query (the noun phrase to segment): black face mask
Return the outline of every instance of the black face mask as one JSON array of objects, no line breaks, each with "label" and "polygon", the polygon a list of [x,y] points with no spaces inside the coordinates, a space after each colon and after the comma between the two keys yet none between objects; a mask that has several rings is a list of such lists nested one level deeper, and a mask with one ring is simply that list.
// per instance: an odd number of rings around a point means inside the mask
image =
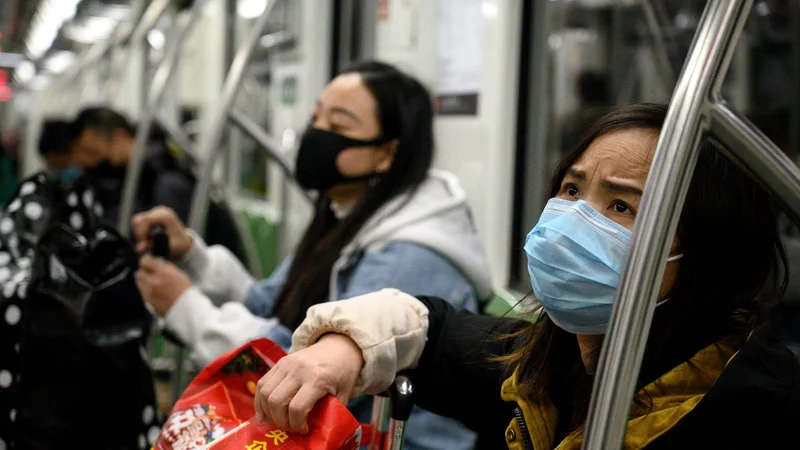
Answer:
[{"label": "black face mask", "polygon": [[349,177],[342,174],[337,167],[336,162],[338,155],[347,149],[360,147],[377,146],[385,144],[393,140],[382,137],[371,140],[356,140],[332,132],[309,127],[302,137],[298,152],[295,172],[298,183],[305,188],[323,191],[342,183],[366,180],[375,177],[377,173],[372,173],[355,177]]},{"label": "black face mask", "polygon": [[106,160],[94,167],[84,170],[87,176],[93,179],[123,181],[127,171],[127,167],[123,166],[115,166]]}]

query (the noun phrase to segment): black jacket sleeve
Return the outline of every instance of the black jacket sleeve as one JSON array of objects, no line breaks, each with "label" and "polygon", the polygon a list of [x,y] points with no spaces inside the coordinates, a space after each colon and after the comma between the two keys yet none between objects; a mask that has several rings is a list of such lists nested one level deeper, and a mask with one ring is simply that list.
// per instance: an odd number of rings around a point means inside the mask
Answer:
[{"label": "black jacket sleeve", "polygon": [[509,354],[515,347],[515,340],[501,337],[519,330],[527,324],[518,320],[477,315],[463,310],[458,311],[441,299],[423,297],[419,298],[429,310],[429,327],[426,344],[418,366],[412,373],[415,391],[414,400],[417,405],[434,413],[458,420],[474,431],[497,433],[501,438],[512,417],[515,404],[504,402],[501,398],[501,386],[507,375],[504,367],[491,358]]},{"label": "black jacket sleeve", "polygon": [[174,210],[183,223],[187,223],[193,194],[194,184],[190,179],[180,172],[174,171],[167,171],[159,174],[155,181],[153,188],[153,205],[150,207],[161,206],[165,206]]}]

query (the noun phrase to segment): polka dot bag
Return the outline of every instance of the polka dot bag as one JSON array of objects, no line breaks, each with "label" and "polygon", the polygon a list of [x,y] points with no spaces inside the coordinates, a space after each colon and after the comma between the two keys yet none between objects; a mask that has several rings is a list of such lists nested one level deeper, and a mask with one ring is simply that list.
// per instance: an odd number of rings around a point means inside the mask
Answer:
[{"label": "polka dot bag", "polygon": [[41,173],[22,183],[8,205],[0,213],[0,364],[0,449],[42,449],[72,447],[106,449],[149,449],[161,428],[156,414],[153,381],[144,350],[151,321],[133,281],[138,260],[130,244],[114,230],[99,224],[98,218],[102,213],[91,188],[80,179],[65,191]]}]

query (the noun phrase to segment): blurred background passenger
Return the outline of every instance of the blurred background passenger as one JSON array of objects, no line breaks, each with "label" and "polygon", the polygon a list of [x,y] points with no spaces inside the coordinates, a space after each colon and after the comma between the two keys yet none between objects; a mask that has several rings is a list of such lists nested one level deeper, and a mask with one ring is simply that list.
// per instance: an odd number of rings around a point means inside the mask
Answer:
[{"label": "blurred background passenger", "polygon": [[0,138],[0,205],[4,205],[12,196],[18,184],[18,159],[12,147],[4,144],[4,136]]},{"label": "blurred background passenger", "polygon": [[44,159],[48,172],[56,179],[64,183],[69,183],[73,181],[81,175],[82,169],[72,162],[72,156],[70,150],[70,135],[71,125],[69,121],[58,119],[52,119],[44,121],[38,144],[39,155]]},{"label": "blurred background passenger", "polygon": [[[121,114],[107,107],[100,106],[83,109],[71,124],[70,135],[71,163],[82,169],[97,191],[98,199],[106,210],[105,217],[110,224],[116,226],[120,209],[126,173],[134,152],[136,127]],[[193,173],[193,162],[183,149],[167,141],[165,133],[158,126],[153,126],[146,149],[147,153],[143,163],[134,212],[142,212],[158,206],[164,206],[176,212],[182,221],[187,221],[196,179]],[[238,255],[243,253],[238,230],[231,212],[222,205],[212,201],[209,211],[205,237],[209,243],[222,245]]]}]

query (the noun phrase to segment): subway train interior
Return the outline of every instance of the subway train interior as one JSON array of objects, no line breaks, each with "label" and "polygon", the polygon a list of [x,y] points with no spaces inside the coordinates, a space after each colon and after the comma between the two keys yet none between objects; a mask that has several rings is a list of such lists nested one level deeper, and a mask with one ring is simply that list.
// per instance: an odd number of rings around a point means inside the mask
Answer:
[{"label": "subway train interior", "polygon": [[0,450],[73,447],[113,449],[288,448],[329,449],[421,449],[796,448],[800,421],[800,121],[800,0],[0,0]]}]

